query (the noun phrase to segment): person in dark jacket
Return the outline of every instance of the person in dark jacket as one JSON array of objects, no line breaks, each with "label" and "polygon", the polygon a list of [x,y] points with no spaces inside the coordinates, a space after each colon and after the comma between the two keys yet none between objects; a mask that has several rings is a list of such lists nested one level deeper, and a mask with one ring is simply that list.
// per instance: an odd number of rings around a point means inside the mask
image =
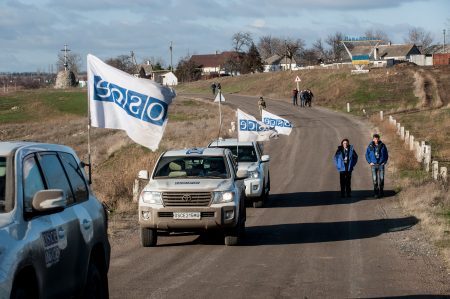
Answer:
[{"label": "person in dark jacket", "polygon": [[388,160],[388,151],[386,146],[380,139],[380,134],[373,134],[373,141],[368,145],[365,156],[367,161],[371,167],[372,177],[374,188],[374,197],[376,198],[384,196],[384,175],[385,165]]},{"label": "person in dark jacket", "polygon": [[294,106],[298,106],[298,90],[296,89],[295,88],[292,92],[292,96],[293,104]]},{"label": "person in dark jacket", "polygon": [[341,197],[351,197],[351,178],[352,172],[358,160],[358,156],[352,145],[351,146],[348,139],[343,139],[334,156],[334,160],[337,170],[339,171],[340,177]]}]

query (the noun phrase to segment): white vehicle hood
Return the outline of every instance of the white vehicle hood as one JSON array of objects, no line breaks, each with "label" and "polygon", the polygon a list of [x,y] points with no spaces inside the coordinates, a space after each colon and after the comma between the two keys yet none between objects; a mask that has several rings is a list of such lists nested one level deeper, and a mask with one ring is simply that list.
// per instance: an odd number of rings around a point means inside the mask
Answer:
[{"label": "white vehicle hood", "polygon": [[197,191],[201,192],[216,191],[224,191],[229,190],[233,187],[232,179],[195,179],[191,178],[189,179],[153,179],[145,186],[144,191],[151,191],[162,192],[169,191],[173,192],[180,191],[190,191],[194,192]]},{"label": "white vehicle hood", "polygon": [[238,169],[241,170],[254,171],[258,169],[258,162],[239,162],[238,165]]}]

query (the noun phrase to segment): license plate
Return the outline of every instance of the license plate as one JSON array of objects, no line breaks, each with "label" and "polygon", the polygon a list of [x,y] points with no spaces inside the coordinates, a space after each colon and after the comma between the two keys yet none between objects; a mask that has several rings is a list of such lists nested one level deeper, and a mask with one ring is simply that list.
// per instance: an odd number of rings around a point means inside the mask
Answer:
[{"label": "license plate", "polygon": [[201,215],[200,212],[174,212],[173,215],[173,219],[201,219]]}]

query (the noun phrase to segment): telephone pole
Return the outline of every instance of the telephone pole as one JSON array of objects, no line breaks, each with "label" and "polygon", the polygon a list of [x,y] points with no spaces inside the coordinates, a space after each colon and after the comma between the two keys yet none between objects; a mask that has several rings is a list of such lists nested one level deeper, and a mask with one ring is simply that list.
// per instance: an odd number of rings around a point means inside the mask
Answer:
[{"label": "telephone pole", "polygon": [[445,41],[446,35],[446,29],[443,29],[443,53],[446,53],[446,49],[445,47],[446,39]]},{"label": "telephone pole", "polygon": [[172,73],[173,71],[173,64],[172,60],[173,56],[172,58],[173,54],[172,56],[173,52],[172,41],[170,43],[170,68]]}]

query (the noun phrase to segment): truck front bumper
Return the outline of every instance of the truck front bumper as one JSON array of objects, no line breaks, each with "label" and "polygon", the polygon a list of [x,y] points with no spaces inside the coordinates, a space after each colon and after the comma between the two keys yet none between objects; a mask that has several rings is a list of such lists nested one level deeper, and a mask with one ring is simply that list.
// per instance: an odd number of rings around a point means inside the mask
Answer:
[{"label": "truck front bumper", "polygon": [[[139,209],[139,223],[141,227],[156,229],[166,231],[180,231],[203,230],[230,228],[235,227],[238,222],[238,217],[235,206],[207,207],[163,207],[159,208],[140,206]],[[200,212],[200,219],[174,219],[174,212]]]}]

